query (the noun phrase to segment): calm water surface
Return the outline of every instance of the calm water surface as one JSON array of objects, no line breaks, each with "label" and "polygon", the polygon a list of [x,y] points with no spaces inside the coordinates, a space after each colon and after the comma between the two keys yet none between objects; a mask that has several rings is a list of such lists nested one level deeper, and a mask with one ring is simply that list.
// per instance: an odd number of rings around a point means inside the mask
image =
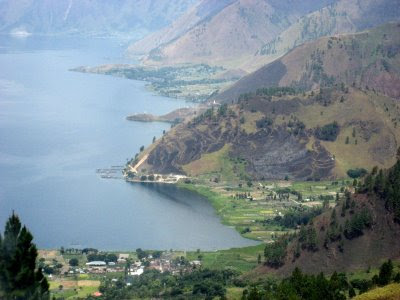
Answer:
[{"label": "calm water surface", "polygon": [[183,101],[153,95],[146,91],[144,83],[105,76],[75,73],[67,70],[80,65],[91,65],[120,62],[125,62],[121,55],[126,45],[120,41],[97,39],[88,40],[35,37],[15,39],[0,35],[0,224],[1,228],[14,209],[31,230],[39,247],[51,248],[77,246],[105,249],[135,249],[139,247],[147,249],[217,249],[254,244],[254,242],[244,239],[231,228],[222,225],[206,199],[168,185],[130,184],[120,180],[102,179],[95,173],[96,169],[122,164],[136,153],[140,146],[150,144],[153,136],[159,137],[170,125],[161,123],[140,123],[125,121],[126,115],[137,112],[160,114],[188,105]]}]

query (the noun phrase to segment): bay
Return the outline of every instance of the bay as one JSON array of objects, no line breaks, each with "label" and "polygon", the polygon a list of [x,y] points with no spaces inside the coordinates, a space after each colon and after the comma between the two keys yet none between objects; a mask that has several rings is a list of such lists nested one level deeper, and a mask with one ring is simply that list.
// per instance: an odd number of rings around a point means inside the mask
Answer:
[{"label": "bay", "polygon": [[174,109],[192,105],[183,101],[154,95],[147,91],[143,82],[98,75],[75,73],[68,70],[77,66],[133,62],[124,58],[123,53],[127,42],[110,39],[89,39],[34,36],[22,39],[0,36],[0,225],[2,229],[9,215],[15,211],[34,234],[37,245],[42,248],[75,247],[93,247],[101,249],[132,250],[138,248],[151,249],[212,250],[251,245],[256,243],[243,238],[232,228],[222,225],[207,199],[170,185],[134,184],[120,180],[104,179],[95,173],[96,169],[123,164],[136,153],[141,146],[150,144],[154,136],[159,137],[170,125],[163,123],[141,123],[125,121],[125,116],[134,113],[164,114]]}]

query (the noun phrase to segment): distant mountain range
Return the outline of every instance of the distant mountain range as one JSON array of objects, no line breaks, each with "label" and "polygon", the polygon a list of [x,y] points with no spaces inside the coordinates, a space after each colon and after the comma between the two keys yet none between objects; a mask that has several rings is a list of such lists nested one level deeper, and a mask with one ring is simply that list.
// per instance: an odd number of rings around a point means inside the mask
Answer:
[{"label": "distant mountain range", "polygon": [[2,0],[0,4],[0,33],[15,33],[56,34],[111,35],[123,34],[134,38],[159,29],[170,24],[174,20],[186,11],[189,7],[198,2],[198,0],[115,0],[111,1],[99,0]]},{"label": "distant mountain range", "polygon": [[162,64],[195,63],[221,64],[230,67],[238,67],[251,71],[264,64],[270,62],[298,45],[322,36],[327,36],[335,34],[355,32],[373,27],[390,21],[399,20],[400,16],[400,0],[334,0],[316,1],[312,0],[302,1],[285,0],[281,1],[271,0],[226,0],[222,1],[208,0],[203,0],[193,7],[170,25],[131,45],[127,52],[133,54],[145,54],[144,63],[149,64]]},{"label": "distant mountain range", "polygon": [[241,59],[246,56],[252,55],[267,42],[272,40],[300,17],[311,11],[321,8],[336,0],[307,0],[303,1],[285,0],[280,1],[274,0],[203,0],[169,26],[130,46],[127,52],[135,54],[147,54],[146,63],[160,63],[169,64],[194,62],[215,63]]},{"label": "distant mountain range", "polygon": [[366,0],[362,1],[354,0],[341,0],[304,16],[290,26],[278,36],[271,41],[262,46],[260,50],[256,53],[255,58],[250,64],[257,66],[263,63],[269,62],[286,53],[295,47],[304,43],[318,38],[324,36],[329,36],[337,34],[350,33],[361,31],[391,21],[400,20],[400,0]]}]

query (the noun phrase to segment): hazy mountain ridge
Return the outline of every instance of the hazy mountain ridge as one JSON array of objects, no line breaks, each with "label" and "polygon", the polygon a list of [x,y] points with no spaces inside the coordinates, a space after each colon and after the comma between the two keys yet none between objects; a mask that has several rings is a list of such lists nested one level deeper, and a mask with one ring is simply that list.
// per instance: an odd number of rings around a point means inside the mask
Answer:
[{"label": "hazy mountain ridge", "polygon": [[154,52],[158,47],[174,40],[191,29],[203,20],[213,15],[232,3],[234,0],[217,1],[213,0],[200,1],[197,5],[193,5],[188,11],[169,26],[164,28],[159,31],[155,32],[136,42],[127,49],[128,53],[133,54],[146,54],[153,50]]},{"label": "hazy mountain ridge", "polygon": [[338,2],[316,11],[301,18],[293,24],[272,41],[264,45],[256,55],[256,64],[266,63],[287,52],[297,46],[320,37],[338,34],[351,33],[363,30],[391,21],[399,20],[400,16],[400,1],[396,0],[369,0],[365,1],[347,0],[342,0]]},{"label": "hazy mountain ridge", "polygon": [[159,0],[117,0],[119,1],[83,0],[78,1],[72,0],[40,0],[12,1],[6,0],[0,2],[0,32],[7,33],[17,30],[38,34],[78,34],[101,35],[129,34],[133,38],[166,26],[186,11],[192,5],[198,0],[179,0],[175,1]]},{"label": "hazy mountain ridge", "polygon": [[331,37],[325,37],[299,46],[281,58],[263,67],[243,78],[226,90],[216,96],[219,100],[230,102],[236,100],[241,94],[272,86],[290,86],[307,89],[341,82],[363,88],[373,89],[395,98],[400,97],[399,84],[399,63],[398,50],[400,45],[398,24],[393,23],[379,27],[367,32]]},{"label": "hazy mountain ridge", "polygon": [[194,62],[215,63],[230,60],[237,60],[247,55],[253,55],[266,42],[271,40],[310,9],[316,10],[334,1],[320,1],[308,0],[300,5],[295,1],[242,0],[224,1],[222,5],[206,14],[198,12],[205,7],[212,8],[211,0],[205,0],[187,14],[183,16],[170,26],[130,46],[127,52],[134,53],[140,53],[149,52],[144,62],[150,64],[159,63],[168,64]]}]

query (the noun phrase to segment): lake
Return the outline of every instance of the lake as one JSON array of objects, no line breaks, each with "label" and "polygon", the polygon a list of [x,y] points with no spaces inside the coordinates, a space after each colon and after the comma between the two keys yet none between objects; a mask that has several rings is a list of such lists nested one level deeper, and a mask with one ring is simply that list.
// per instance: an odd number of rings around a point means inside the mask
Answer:
[{"label": "lake", "polygon": [[21,39],[0,35],[0,224],[3,229],[6,220],[13,210],[18,214],[34,235],[36,244],[41,248],[76,247],[92,247],[107,250],[133,250],[140,247],[144,249],[197,249],[210,250],[252,245],[256,242],[242,238],[233,228],[222,225],[208,201],[197,195],[170,185],[135,184],[116,179],[102,179],[95,170],[123,164],[136,153],[141,146],[150,144],[154,136],[159,137],[170,125],[163,123],[141,123],[125,121],[125,116],[134,113],[162,114],[189,104],[184,101],[153,95],[144,89],[146,83],[100,75],[75,73],[67,70],[76,66],[128,62],[122,57],[127,42],[113,39],[95,39],[32,37]]}]

